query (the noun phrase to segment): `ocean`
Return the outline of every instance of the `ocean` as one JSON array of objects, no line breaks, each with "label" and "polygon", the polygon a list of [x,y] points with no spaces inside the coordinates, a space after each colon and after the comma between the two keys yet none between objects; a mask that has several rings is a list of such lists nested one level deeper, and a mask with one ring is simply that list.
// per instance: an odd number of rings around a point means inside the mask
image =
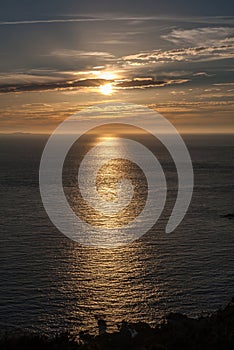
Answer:
[{"label": "ocean", "polygon": [[[48,136],[44,135],[0,135],[0,199],[1,203],[0,224],[0,327],[2,331],[33,331],[49,334],[53,334],[67,330],[77,332],[83,328],[96,333],[96,317],[105,316],[109,330],[114,330],[122,320],[133,322],[143,321],[153,325],[161,320],[168,312],[180,312],[190,316],[195,316],[213,311],[226,304],[234,294],[234,221],[221,216],[234,212],[233,204],[234,192],[234,135],[183,135],[193,162],[195,180],[193,196],[189,209],[184,219],[174,232],[165,234],[165,227],[177,195],[177,176],[174,164],[161,145],[153,145],[151,140],[144,137],[144,142],[157,156],[165,172],[168,185],[167,200],[165,208],[159,220],[150,231],[137,240],[124,246],[105,248],[83,246],[69,239],[57,230],[48,217],[41,200],[39,188],[39,166],[42,153]],[[104,219],[93,215],[84,205],[77,190],[77,166],[87,150],[92,147],[94,140],[89,136],[73,147],[64,165],[64,190],[74,212],[81,210],[87,221],[92,221],[101,227],[106,224]],[[118,175],[119,171],[135,181],[138,195],[134,208],[141,206],[144,198],[145,179],[139,169],[118,160],[104,170],[109,177],[110,187],[113,181],[113,174]],[[105,189],[108,183],[101,178],[100,182]],[[116,222],[121,226],[121,217]],[[112,195],[116,196],[113,188]]]}]

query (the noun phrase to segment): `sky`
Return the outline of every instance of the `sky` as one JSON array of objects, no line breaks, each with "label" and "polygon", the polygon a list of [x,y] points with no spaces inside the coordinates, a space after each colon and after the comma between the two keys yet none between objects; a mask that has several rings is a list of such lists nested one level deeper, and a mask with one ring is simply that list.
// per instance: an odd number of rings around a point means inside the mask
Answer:
[{"label": "sky", "polygon": [[105,102],[128,102],[143,105],[158,111],[171,121],[180,133],[234,133],[234,67],[233,63],[234,49],[234,4],[232,0],[214,1],[180,1],[134,0],[104,1],[56,0],[35,2],[34,0],[9,0],[1,2],[0,25],[0,133],[24,132],[39,133],[50,133],[65,119],[74,113],[86,107]]}]

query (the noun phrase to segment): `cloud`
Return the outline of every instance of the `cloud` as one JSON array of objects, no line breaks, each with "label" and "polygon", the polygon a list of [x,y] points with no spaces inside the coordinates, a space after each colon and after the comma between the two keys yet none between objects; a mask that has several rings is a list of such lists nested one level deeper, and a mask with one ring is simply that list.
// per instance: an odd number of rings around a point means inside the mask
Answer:
[{"label": "cloud", "polygon": [[29,20],[25,20],[5,21],[0,21],[0,26],[23,25],[43,24],[48,24],[65,23],[84,22],[90,22],[103,20],[102,18],[96,17],[85,17],[80,16],[82,17],[71,18],[67,18],[47,19],[43,19]]},{"label": "cloud", "polygon": [[13,85],[0,85],[0,93],[18,92],[35,91],[39,91],[60,90],[72,88],[91,87],[96,87],[101,85],[105,83],[107,81],[104,79],[83,79],[85,80],[64,81],[37,83],[33,84],[33,83]]},{"label": "cloud", "polygon": [[233,86],[234,84],[234,82],[228,82],[226,83],[218,83],[212,84],[215,86]]},{"label": "cloud", "polygon": [[181,29],[174,29],[168,34],[160,36],[162,38],[173,43],[177,45],[201,46],[218,46],[230,44],[234,44],[234,28],[230,27],[204,27],[206,28],[185,29],[187,30]]},{"label": "cloud", "polygon": [[111,14],[107,15],[93,16],[76,16],[72,17],[39,19],[29,20],[24,20],[4,21],[0,21],[0,26],[10,26],[42,24],[60,24],[64,23],[95,22],[116,21],[127,22],[131,22],[135,23],[151,21],[159,21],[174,22],[176,21],[182,23],[207,23],[214,24],[212,23],[227,24],[233,24],[233,16],[179,16],[167,16],[163,15],[145,16],[128,16],[124,15],[120,16]]},{"label": "cloud", "polygon": [[75,50],[71,50],[63,49],[61,50],[57,50],[50,53],[51,56],[55,56],[65,58],[84,58],[95,57],[95,58],[99,57],[103,59],[113,59],[115,56],[110,53],[106,52],[94,51],[89,51]]},{"label": "cloud", "polygon": [[51,82],[39,83],[41,82],[35,83],[7,84],[0,85],[0,93],[10,93],[29,92],[57,90],[67,90],[83,88],[95,88],[104,85],[109,82],[113,84],[117,88],[129,89],[150,88],[178,84],[182,84],[190,81],[186,79],[180,79],[172,80],[174,79],[166,80],[158,80],[151,78],[136,78],[134,79],[117,80],[95,79],[87,79],[75,80]]},{"label": "cloud", "polygon": [[219,60],[230,58],[234,58],[234,39],[233,42],[226,45],[214,46],[203,46],[193,47],[178,49],[174,49],[166,51],[159,50],[155,50],[124,56],[122,59],[125,64],[132,66],[139,66],[161,64],[177,62],[201,62]]},{"label": "cloud", "polygon": [[183,84],[188,82],[189,81],[188,79],[166,80],[158,80],[151,78],[136,78],[138,79],[129,80],[127,79],[121,82],[116,84],[117,87],[126,88],[135,88],[139,89],[139,88],[143,89],[146,88],[161,87],[170,85]]},{"label": "cloud", "polygon": [[16,84],[16,85],[20,84],[47,83],[56,81],[59,79],[65,79],[71,75],[71,73],[67,72],[52,70],[40,69],[42,70],[36,69],[30,69],[27,71],[19,71],[7,73],[1,73],[0,76],[1,86],[6,85],[12,85]]},{"label": "cloud", "polygon": [[209,77],[212,75],[207,74],[209,73],[203,72],[197,72],[192,74],[194,75],[192,76],[199,77]]}]

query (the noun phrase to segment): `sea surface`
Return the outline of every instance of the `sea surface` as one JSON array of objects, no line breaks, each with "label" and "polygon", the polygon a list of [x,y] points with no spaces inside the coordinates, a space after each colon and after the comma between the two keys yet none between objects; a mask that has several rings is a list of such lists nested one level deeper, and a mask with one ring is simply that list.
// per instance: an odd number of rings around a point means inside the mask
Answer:
[{"label": "sea surface", "polygon": [[[145,136],[140,140],[157,155],[167,179],[167,200],[164,211],[155,226],[141,238],[125,246],[104,248],[83,246],[71,240],[58,231],[48,217],[41,200],[39,188],[39,166],[42,153],[48,136],[42,135],[0,135],[0,201],[1,205],[0,220],[0,329],[19,331],[26,330],[52,334],[68,329],[77,333],[82,328],[96,333],[96,317],[106,317],[109,330],[114,330],[123,319],[133,322],[144,321],[153,325],[161,320],[168,312],[181,312],[190,316],[194,316],[213,311],[225,305],[234,295],[234,221],[221,216],[234,212],[233,200],[234,196],[234,135],[183,135],[193,162],[195,181],[192,202],[184,219],[173,233],[165,233],[165,228],[177,195],[177,176],[175,166],[165,148]],[[107,204],[116,198],[116,190],[114,178],[126,177],[134,182],[136,195],[131,208],[111,221],[92,212],[90,207],[86,207],[77,188],[77,167],[85,155],[98,141],[90,136],[82,140],[71,149],[64,165],[64,191],[71,206],[76,214],[84,217],[87,222],[93,223],[102,230],[111,225],[118,226],[142,210],[147,196],[147,183],[141,171],[132,164],[124,162],[120,159],[121,141],[114,140],[107,153],[110,154],[118,148],[118,157],[99,173],[100,194],[106,196]],[[90,163],[90,171],[87,176],[92,172],[93,163]]]}]

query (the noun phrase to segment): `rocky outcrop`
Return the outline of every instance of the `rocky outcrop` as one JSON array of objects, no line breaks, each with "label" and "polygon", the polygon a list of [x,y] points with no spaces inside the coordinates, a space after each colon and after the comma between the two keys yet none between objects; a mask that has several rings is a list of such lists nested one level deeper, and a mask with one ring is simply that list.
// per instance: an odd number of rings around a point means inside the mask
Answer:
[{"label": "rocky outcrop", "polygon": [[[216,312],[206,317],[190,318],[184,315],[177,313],[172,313],[166,316],[163,323],[154,328],[143,322],[135,323],[128,323],[124,321],[119,326],[118,332],[112,333],[107,333],[103,320],[100,334],[96,336],[91,335],[87,332],[81,331],[78,337],[67,333],[50,338],[40,335],[24,335],[16,337],[9,335],[5,335],[0,341],[0,349],[9,350],[102,350],[185,350],[234,350],[234,297],[231,302],[223,309]],[[100,331],[100,321],[98,324]]]}]

